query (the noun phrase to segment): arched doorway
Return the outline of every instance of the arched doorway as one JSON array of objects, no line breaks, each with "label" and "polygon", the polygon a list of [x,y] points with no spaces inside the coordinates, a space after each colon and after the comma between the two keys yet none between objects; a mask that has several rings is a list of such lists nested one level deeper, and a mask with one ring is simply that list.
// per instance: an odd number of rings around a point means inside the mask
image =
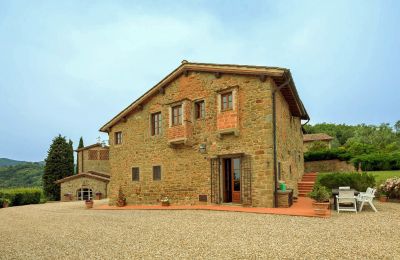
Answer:
[{"label": "arched doorway", "polygon": [[77,190],[77,196],[78,200],[92,200],[93,198],[93,194],[92,189],[88,188],[81,188]]}]

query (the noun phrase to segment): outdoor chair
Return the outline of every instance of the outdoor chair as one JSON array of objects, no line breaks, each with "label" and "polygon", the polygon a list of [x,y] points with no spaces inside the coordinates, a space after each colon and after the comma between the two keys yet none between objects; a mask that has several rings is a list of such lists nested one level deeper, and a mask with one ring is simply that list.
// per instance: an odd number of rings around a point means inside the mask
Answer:
[{"label": "outdoor chair", "polygon": [[373,204],[373,199],[375,196],[376,189],[371,188],[367,188],[367,191],[365,192],[360,192],[356,199],[357,200],[357,204],[360,204],[359,209],[361,212],[365,203],[368,203],[372,209],[376,212],[377,212],[377,210]]},{"label": "outdoor chair", "polygon": [[357,213],[357,203],[356,198],[354,195],[354,191],[346,190],[339,190],[339,195],[336,195],[337,206],[337,210],[338,214],[340,211],[352,211]]},{"label": "outdoor chair", "polygon": [[343,187],[339,187],[339,190],[350,190],[350,186],[341,186]]}]

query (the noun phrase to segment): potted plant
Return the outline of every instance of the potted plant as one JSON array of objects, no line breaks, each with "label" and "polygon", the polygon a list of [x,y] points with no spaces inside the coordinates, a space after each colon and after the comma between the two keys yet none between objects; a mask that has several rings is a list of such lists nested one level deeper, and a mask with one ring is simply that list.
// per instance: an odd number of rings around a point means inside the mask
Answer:
[{"label": "potted plant", "polygon": [[64,197],[67,199],[65,200],[72,200],[72,193],[67,193],[65,195],[64,193]]},{"label": "potted plant", "polygon": [[387,202],[388,200],[388,191],[385,185],[383,184],[381,184],[378,190],[379,200],[381,202]]},{"label": "potted plant", "polygon": [[117,202],[116,202],[118,207],[124,207],[126,204],[126,199],[122,191],[121,186],[119,189]]},{"label": "potted plant", "polygon": [[308,195],[311,198],[315,200],[313,203],[314,212],[318,215],[326,215],[330,212],[329,211],[328,209],[330,204],[329,199],[331,195],[327,188],[326,187],[319,184],[316,184],[313,189]]},{"label": "potted plant", "polygon": [[2,201],[2,206],[3,208],[7,208],[9,205],[10,204],[10,200],[6,198],[1,199]]},{"label": "potted plant", "polygon": [[170,206],[170,201],[168,197],[165,197],[160,200],[161,201],[161,205],[164,206]]},{"label": "potted plant", "polygon": [[102,198],[102,193],[98,191],[98,192],[95,193],[96,197],[96,200],[101,200]]},{"label": "potted plant", "polygon": [[92,208],[94,203],[92,199],[87,199],[89,200],[85,200],[85,204],[87,209],[88,209]]}]

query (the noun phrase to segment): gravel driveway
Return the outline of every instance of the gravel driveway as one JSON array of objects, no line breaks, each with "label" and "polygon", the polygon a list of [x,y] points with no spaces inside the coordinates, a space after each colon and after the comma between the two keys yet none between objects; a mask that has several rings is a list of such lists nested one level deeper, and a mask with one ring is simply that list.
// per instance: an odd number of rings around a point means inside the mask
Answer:
[{"label": "gravel driveway", "polygon": [[229,212],[197,211],[117,211],[85,210],[83,202],[65,202],[0,209],[0,259],[146,259],[153,258],[172,259],[176,258],[197,259],[237,259],[242,258],[295,259],[400,259],[400,203],[375,203],[379,212],[374,214],[368,207],[361,213],[335,213],[328,219]]}]

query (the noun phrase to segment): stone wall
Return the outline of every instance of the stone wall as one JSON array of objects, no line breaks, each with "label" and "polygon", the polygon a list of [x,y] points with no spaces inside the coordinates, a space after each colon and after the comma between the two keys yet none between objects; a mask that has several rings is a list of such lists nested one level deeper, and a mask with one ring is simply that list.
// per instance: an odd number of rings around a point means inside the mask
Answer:
[{"label": "stone wall", "polygon": [[353,164],[345,161],[341,161],[336,159],[334,160],[329,160],[313,161],[305,162],[304,165],[305,168],[305,172],[352,172],[356,171],[356,170]]},{"label": "stone wall", "polygon": [[276,102],[277,142],[278,172],[280,169],[280,179],[286,182],[288,189],[293,189],[294,196],[298,196],[298,189],[297,184],[301,179],[304,173],[303,137],[303,134],[301,128],[301,122],[300,118],[291,116],[289,107],[281,93],[277,91],[276,96]]},{"label": "stone wall", "polygon": [[78,178],[66,181],[62,183],[61,184],[61,201],[66,201],[70,200],[63,196],[68,193],[72,193],[72,200],[77,200],[77,190],[81,188],[88,188],[92,189],[93,193],[93,197],[95,198],[95,193],[97,192],[101,192],[103,197],[103,198],[107,197],[108,192],[107,188],[108,184],[106,182],[91,178],[83,177],[79,178]]},{"label": "stone wall", "polygon": [[[159,200],[165,196],[169,197],[172,204],[203,204],[199,200],[199,195],[207,195],[207,203],[211,203],[211,180],[210,159],[224,155],[244,154],[250,157],[252,177],[252,206],[272,207],[274,186],[273,175],[272,101],[271,94],[272,79],[262,82],[259,77],[223,74],[219,79],[213,73],[199,72],[190,72],[188,76],[182,75],[168,85],[163,92],[156,94],[124,120],[113,126],[109,134],[111,175],[110,190],[110,204],[114,204],[120,188],[126,196],[128,204],[159,204]],[[189,100],[183,112],[186,131],[178,130],[174,132],[171,128],[183,126],[170,126],[170,105],[183,100]],[[287,146],[282,150],[282,161],[285,171],[292,157],[283,156],[299,142],[302,150],[302,137],[297,133],[278,145]],[[233,90],[233,111],[220,111],[220,94],[230,90]],[[161,135],[151,136],[151,113],[162,112],[162,131]],[[193,108],[193,101],[205,100],[206,115],[204,119],[194,119]],[[183,133],[188,142],[178,145],[169,145],[170,138],[175,138]],[[160,181],[153,180],[152,166],[161,166],[162,177]],[[302,172],[303,162],[300,167],[293,162],[293,173],[286,179],[291,180]],[[118,131],[123,131],[122,144],[114,145],[114,133]],[[300,130],[298,121],[294,120],[292,132],[287,133],[283,122],[281,128],[282,134],[291,135],[294,129]],[[139,167],[140,181],[132,181],[132,167]],[[219,134],[219,130],[236,129],[235,134]],[[199,153],[199,144],[206,145],[206,153]],[[291,138],[300,139],[292,142]]]},{"label": "stone wall", "polygon": [[[77,173],[92,171],[96,171],[108,173],[110,172],[110,164],[109,160],[102,160],[100,157],[100,151],[107,151],[110,149],[103,147],[93,147],[93,148],[82,150],[78,152],[79,162],[79,168],[78,166],[79,172]],[[89,151],[97,151],[98,156],[96,160],[89,160]]]}]

